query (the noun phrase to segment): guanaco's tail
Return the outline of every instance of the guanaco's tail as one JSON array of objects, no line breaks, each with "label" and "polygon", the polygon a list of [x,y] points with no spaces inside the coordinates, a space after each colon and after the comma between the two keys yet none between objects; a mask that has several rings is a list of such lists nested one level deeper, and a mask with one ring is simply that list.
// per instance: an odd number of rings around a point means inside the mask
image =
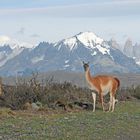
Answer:
[{"label": "guanaco's tail", "polygon": [[118,78],[114,77],[114,79],[117,81],[118,85],[118,89],[120,86],[120,80]]}]

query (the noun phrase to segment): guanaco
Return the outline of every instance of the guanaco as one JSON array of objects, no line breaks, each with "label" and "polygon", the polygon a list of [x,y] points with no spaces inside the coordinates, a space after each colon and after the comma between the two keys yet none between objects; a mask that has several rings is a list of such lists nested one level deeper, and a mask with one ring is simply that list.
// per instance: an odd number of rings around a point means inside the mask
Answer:
[{"label": "guanaco", "polygon": [[91,76],[89,65],[89,61],[88,63],[85,63],[83,60],[83,68],[84,66],[86,80],[92,91],[93,103],[93,112],[95,111],[96,97],[96,92],[98,96],[99,94],[99,96],[103,110],[104,111],[105,111],[103,97],[108,94],[110,94],[109,109],[107,110],[113,112],[115,107],[115,102],[119,101],[115,99],[116,92],[120,85],[120,82],[118,78],[111,76],[107,75],[103,75]]}]

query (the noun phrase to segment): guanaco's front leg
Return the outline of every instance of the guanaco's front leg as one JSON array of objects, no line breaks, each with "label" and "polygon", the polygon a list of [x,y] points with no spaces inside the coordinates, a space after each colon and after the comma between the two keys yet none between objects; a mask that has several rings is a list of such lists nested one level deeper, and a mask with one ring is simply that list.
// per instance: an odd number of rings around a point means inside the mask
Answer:
[{"label": "guanaco's front leg", "polygon": [[95,112],[96,99],[96,93],[92,92],[93,102],[93,112]]},{"label": "guanaco's front leg", "polygon": [[102,107],[103,111],[105,111],[104,106],[103,95],[101,94],[99,94],[100,98],[100,100]]}]

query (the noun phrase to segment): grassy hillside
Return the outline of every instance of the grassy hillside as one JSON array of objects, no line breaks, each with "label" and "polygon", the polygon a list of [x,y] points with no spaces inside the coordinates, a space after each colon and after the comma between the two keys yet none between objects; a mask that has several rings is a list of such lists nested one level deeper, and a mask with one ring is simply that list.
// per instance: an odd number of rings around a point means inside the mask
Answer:
[{"label": "grassy hillside", "polygon": [[114,113],[103,112],[98,108],[94,114],[92,111],[84,111],[66,112],[60,111],[62,112],[57,112],[49,113],[49,111],[44,112],[40,111],[29,112],[27,111],[17,111],[13,112],[8,109],[0,109],[0,139],[23,140],[80,140],[103,140],[101,139],[108,140],[139,140],[140,138],[140,101],[128,101],[126,102],[120,102],[116,105],[116,109]]},{"label": "grassy hillside", "polygon": [[[12,86],[6,85],[2,87],[3,93],[0,97],[0,139],[5,140],[70,140],[103,140],[140,140],[140,132],[139,134],[140,127],[140,86],[135,86],[128,88],[120,88],[117,92],[116,98],[120,101],[116,105],[115,112],[112,113],[102,112],[101,104],[99,104],[99,100],[97,97],[96,111],[94,114],[92,111],[93,106],[92,104],[93,102],[90,90],[86,88],[82,88],[67,82],[63,83],[55,83],[49,80],[42,84],[37,78],[33,76],[29,81],[19,82],[16,86]],[[108,95],[105,99],[106,103],[109,101]],[[107,109],[109,104],[105,104]]]}]

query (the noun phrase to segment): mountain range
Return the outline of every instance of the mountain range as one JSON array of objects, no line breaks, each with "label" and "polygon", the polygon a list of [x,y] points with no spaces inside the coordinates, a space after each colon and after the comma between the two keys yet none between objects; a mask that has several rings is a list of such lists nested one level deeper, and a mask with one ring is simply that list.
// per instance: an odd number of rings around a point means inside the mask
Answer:
[{"label": "mountain range", "polygon": [[133,58],[138,65],[140,65],[140,44],[137,43],[133,44],[132,40],[129,38],[128,38],[125,43],[124,46],[121,45],[117,43],[117,41],[113,39],[110,40],[109,43],[111,47],[114,47],[120,50],[122,51],[120,52],[122,52],[127,56]]},{"label": "mountain range", "polygon": [[[69,38],[61,40],[55,43],[41,42],[37,45],[33,47],[28,47],[25,45],[17,45],[13,47],[10,43],[0,44],[0,75],[3,76],[25,75],[29,75],[33,72],[42,72],[40,73],[59,70],[82,72],[83,72],[82,61],[90,62],[91,69],[93,73],[140,73],[140,66],[138,62],[140,55],[139,56],[140,50],[139,51],[140,45],[133,46],[130,41],[126,42],[123,50],[119,50],[119,46],[116,41],[110,40],[112,41],[106,41],[98,36],[92,32],[82,32],[78,34]],[[130,53],[133,49],[133,54]]]}]

